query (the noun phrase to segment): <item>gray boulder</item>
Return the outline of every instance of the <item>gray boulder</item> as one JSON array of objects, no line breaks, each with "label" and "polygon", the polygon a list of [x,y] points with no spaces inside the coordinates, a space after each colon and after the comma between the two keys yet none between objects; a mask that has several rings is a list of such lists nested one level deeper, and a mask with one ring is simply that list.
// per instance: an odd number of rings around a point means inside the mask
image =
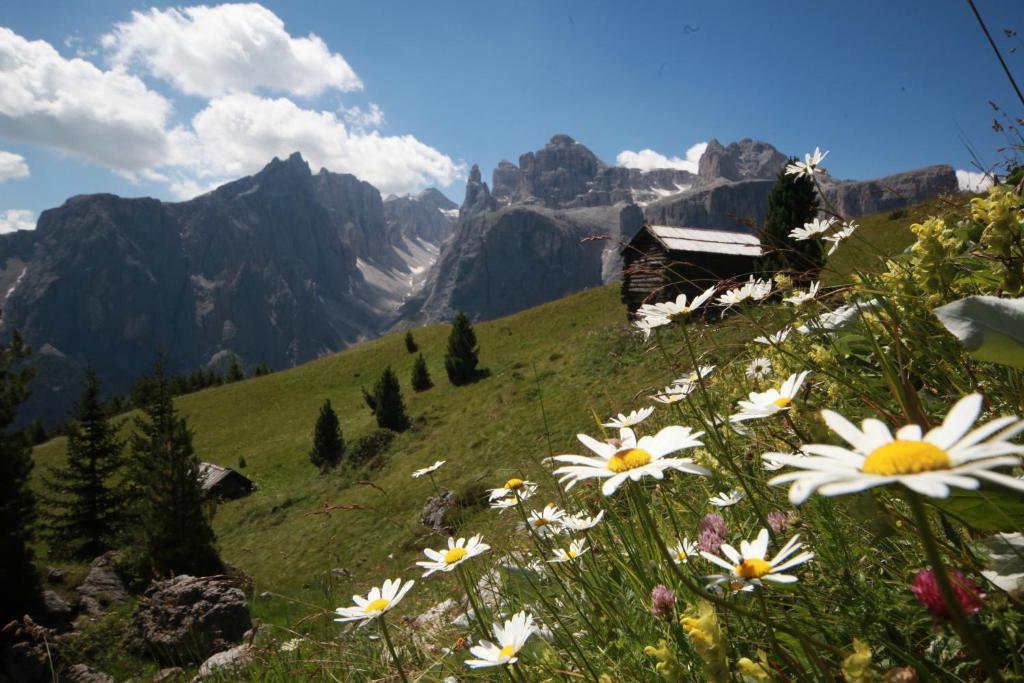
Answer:
[{"label": "gray boulder", "polygon": [[76,590],[79,595],[79,607],[89,615],[96,616],[104,613],[112,605],[122,602],[127,599],[128,593],[116,570],[116,563],[119,556],[114,552],[110,552],[96,558],[93,562],[90,570],[86,577]]},{"label": "gray boulder", "polygon": [[450,518],[450,514],[456,509],[458,505],[454,491],[447,490],[438,495],[428,498],[421,512],[421,523],[437,533],[447,536],[454,534],[455,528]]},{"label": "gray boulder", "polygon": [[66,631],[70,627],[75,615],[74,610],[60,595],[51,590],[46,590],[42,592],[41,603],[42,610],[38,616],[38,620],[42,625],[62,631]]},{"label": "gray boulder", "polygon": [[63,679],[64,683],[115,683],[114,677],[109,674],[95,670],[83,664],[77,664],[70,667],[65,671]]},{"label": "gray boulder", "polygon": [[252,623],[245,595],[229,577],[195,577],[183,575],[164,581],[153,582],[133,616],[132,627],[134,645],[161,663],[174,664],[202,661],[213,654],[230,648],[241,641]]},{"label": "gray boulder", "polygon": [[192,678],[191,683],[198,683],[222,676],[236,669],[241,668],[251,663],[254,659],[251,646],[247,644],[242,644],[227,650],[213,654],[202,663],[196,676]]}]

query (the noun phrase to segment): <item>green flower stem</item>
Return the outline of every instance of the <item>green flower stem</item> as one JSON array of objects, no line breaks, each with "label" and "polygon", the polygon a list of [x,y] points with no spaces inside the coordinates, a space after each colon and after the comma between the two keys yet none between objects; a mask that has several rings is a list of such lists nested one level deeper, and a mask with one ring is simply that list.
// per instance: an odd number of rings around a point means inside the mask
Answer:
[{"label": "green flower stem", "polygon": [[483,620],[483,613],[475,598],[475,593],[463,566],[457,566],[456,572],[465,590],[470,607],[473,611],[474,617],[482,638],[489,638],[489,632]]},{"label": "green flower stem", "polygon": [[393,660],[396,668],[403,683],[408,683],[408,679],[403,669],[395,648],[392,642],[385,618],[382,614],[378,620],[383,637]]},{"label": "green flower stem", "polygon": [[985,646],[981,638],[974,632],[950,582],[938,545],[931,531],[923,499],[915,492],[906,489],[905,494],[912,511],[926,556],[934,572],[945,603],[949,611],[953,625],[967,647],[978,657],[993,683],[1000,683],[1004,680],[1000,669]]}]

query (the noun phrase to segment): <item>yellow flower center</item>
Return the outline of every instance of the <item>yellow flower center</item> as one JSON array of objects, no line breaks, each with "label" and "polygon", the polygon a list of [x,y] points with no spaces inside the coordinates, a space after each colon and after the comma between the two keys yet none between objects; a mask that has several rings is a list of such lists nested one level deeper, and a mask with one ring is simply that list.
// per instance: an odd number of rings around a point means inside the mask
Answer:
[{"label": "yellow flower center", "polygon": [[567,556],[571,559],[575,559],[578,555],[578,553],[574,550],[570,549],[567,553]]},{"label": "yellow flower center", "polygon": [[774,405],[781,409],[785,409],[792,404],[792,399],[787,397],[780,397],[773,402]]},{"label": "yellow flower center", "polygon": [[504,488],[507,490],[516,490],[522,488],[525,484],[524,480],[517,478],[511,478],[505,483]]},{"label": "yellow flower center", "polygon": [[499,658],[511,658],[514,654],[514,649],[512,645],[505,645],[499,652]]},{"label": "yellow flower center", "polygon": [[771,566],[766,560],[754,558],[745,560],[735,568],[735,574],[749,580],[754,579],[758,579],[767,574],[771,571]]},{"label": "yellow flower center", "polygon": [[383,598],[379,598],[371,602],[365,607],[366,614],[383,612],[389,604],[389,600]]},{"label": "yellow flower center", "polygon": [[901,441],[897,440],[879,447],[870,453],[862,465],[862,472],[884,476],[911,474],[929,471],[949,469],[952,465],[949,455],[943,450],[925,441]]},{"label": "yellow flower center", "polygon": [[677,312],[670,315],[669,320],[676,321],[685,317],[689,314],[691,308],[685,306]]},{"label": "yellow flower center", "polygon": [[540,517],[534,520],[533,525],[536,528],[542,527],[550,524],[550,520],[544,517]]},{"label": "yellow flower center", "polygon": [[459,547],[453,548],[446,551],[444,558],[446,565],[450,565],[458,562],[466,556],[467,552],[465,548]]},{"label": "yellow flower center", "polygon": [[681,562],[687,559],[687,555],[684,551],[680,550],[676,552],[676,558],[675,556],[676,561]]},{"label": "yellow flower center", "polygon": [[609,460],[607,466],[610,471],[617,473],[625,472],[645,465],[651,462],[652,458],[650,453],[643,449],[633,448],[620,451],[614,454]]}]

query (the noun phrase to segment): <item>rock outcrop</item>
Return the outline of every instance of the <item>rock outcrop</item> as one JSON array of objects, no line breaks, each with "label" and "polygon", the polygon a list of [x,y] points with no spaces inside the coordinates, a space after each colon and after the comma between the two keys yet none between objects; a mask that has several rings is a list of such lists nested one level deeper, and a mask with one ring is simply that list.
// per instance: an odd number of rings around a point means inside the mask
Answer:
[{"label": "rock outcrop", "polygon": [[145,593],[144,598],[134,614],[132,623],[133,645],[163,664],[177,664],[203,661],[215,653],[230,649],[242,641],[244,635],[252,626],[248,605],[244,593],[225,577],[196,577],[182,575],[165,581],[154,582]]},{"label": "rock outcrop", "polygon": [[932,197],[959,193],[958,183],[954,169],[947,165],[936,165],[871,180],[859,181],[834,181],[827,177],[823,184],[823,190],[829,201],[841,215],[852,217],[899,209]]},{"label": "rock outcrop", "polygon": [[114,677],[109,674],[96,670],[84,664],[75,664],[65,671],[63,679],[64,683],[115,683]]},{"label": "rock outcrop", "polygon": [[127,599],[128,593],[116,570],[117,553],[111,552],[100,556],[92,562],[90,570],[83,581],[75,590],[79,595],[78,603],[81,610],[89,615],[96,616],[103,614],[113,605],[120,603]]},{"label": "rock outcrop", "polygon": [[398,238],[421,240],[434,245],[438,245],[445,241],[453,231],[458,214],[458,206],[439,191],[433,188],[428,188],[415,196],[389,197],[384,202],[384,214],[390,240],[393,246],[398,244]]}]

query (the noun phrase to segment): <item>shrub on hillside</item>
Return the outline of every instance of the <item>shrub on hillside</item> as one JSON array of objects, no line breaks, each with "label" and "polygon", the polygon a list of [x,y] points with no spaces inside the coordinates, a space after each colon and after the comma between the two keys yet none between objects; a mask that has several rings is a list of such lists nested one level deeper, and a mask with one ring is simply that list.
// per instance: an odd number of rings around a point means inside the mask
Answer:
[{"label": "shrub on hillside", "polygon": [[348,451],[347,462],[356,467],[366,464],[385,453],[394,439],[398,435],[395,431],[388,429],[377,429],[369,434],[359,438],[352,443]]}]

